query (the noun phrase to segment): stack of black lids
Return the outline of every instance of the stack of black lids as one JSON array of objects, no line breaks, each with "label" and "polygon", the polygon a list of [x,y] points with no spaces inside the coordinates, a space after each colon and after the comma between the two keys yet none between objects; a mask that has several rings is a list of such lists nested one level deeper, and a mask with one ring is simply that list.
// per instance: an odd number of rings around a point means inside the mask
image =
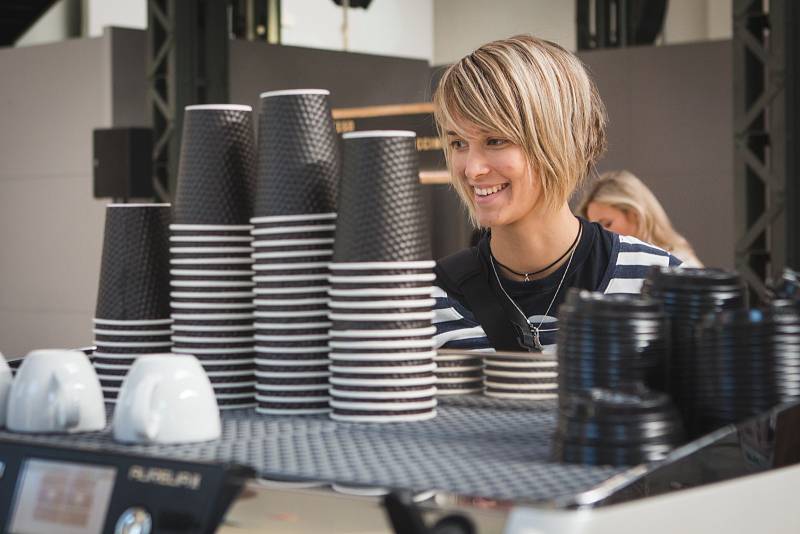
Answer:
[{"label": "stack of black lids", "polygon": [[684,441],[684,431],[680,416],[669,396],[662,391],[666,385],[666,359],[669,352],[669,323],[661,304],[656,300],[630,295],[606,295],[572,289],[559,310],[559,330],[557,348],[559,375],[559,405],[558,424],[553,443],[554,456],[560,461],[598,465],[630,465],[662,459],[670,450]]},{"label": "stack of black lids", "polygon": [[694,363],[698,356],[695,345],[695,329],[707,314],[712,314],[727,310],[746,310],[746,295],[744,286],[738,274],[717,269],[692,269],[652,268],[644,283],[642,291],[643,295],[660,301],[670,321],[671,329],[671,351],[669,357],[669,392],[682,414],[687,425],[693,418]]},{"label": "stack of black lids", "polygon": [[701,435],[718,427],[757,415],[779,404],[796,400],[800,394],[800,316],[795,300],[776,300],[765,308],[748,310],[731,310],[707,316],[696,331],[695,344],[696,352],[692,370],[693,382],[693,416],[692,432]]}]

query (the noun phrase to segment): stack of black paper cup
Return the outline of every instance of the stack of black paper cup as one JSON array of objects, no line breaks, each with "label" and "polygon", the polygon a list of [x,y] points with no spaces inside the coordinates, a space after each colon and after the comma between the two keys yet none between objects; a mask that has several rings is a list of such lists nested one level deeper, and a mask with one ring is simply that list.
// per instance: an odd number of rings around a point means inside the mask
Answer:
[{"label": "stack of black paper cup", "polygon": [[169,308],[168,246],[169,204],[112,204],[107,206],[100,277],[94,321],[94,334],[96,349],[93,360],[107,402],[114,403],[123,380],[136,358],[143,354],[169,352],[171,345],[171,322]]},{"label": "stack of black paper cup", "polygon": [[429,419],[436,415],[436,369],[432,319],[434,278],[425,210],[421,198],[414,132],[401,131],[367,131],[344,134],[344,168],[339,200],[339,216],[330,281],[331,415],[335,420],[362,422],[393,422]]},{"label": "stack of black paper cup", "polygon": [[559,310],[559,330],[557,338],[559,418],[554,443],[555,456],[562,461],[591,464],[629,465],[662,458],[685,439],[682,421],[676,408],[667,394],[652,388],[652,383],[664,388],[665,363],[668,356],[669,324],[661,303],[653,299],[630,295],[607,295],[572,289]]},{"label": "stack of black paper cup", "polygon": [[315,414],[329,411],[328,310],[329,266],[333,253],[337,194],[341,171],[338,141],[328,101],[328,90],[309,89],[262,93],[259,120],[258,165],[255,210],[251,223],[254,249],[256,385],[257,412],[264,414]]},{"label": "stack of black paper cup", "polygon": [[483,354],[477,355],[468,351],[461,352],[452,350],[437,351],[435,359],[437,366],[436,371],[437,383],[437,395],[457,395],[481,393],[483,389]]},{"label": "stack of black paper cup", "polygon": [[758,415],[779,404],[795,401],[800,395],[800,316],[795,302],[790,300],[775,301],[763,309],[741,310],[730,310],[708,315],[696,330],[696,356],[692,366],[692,396],[694,419],[693,434],[702,435],[724,425],[738,422],[748,417]]},{"label": "stack of black paper cup", "polygon": [[681,412],[690,435],[694,435],[693,387],[694,379],[692,375],[694,362],[698,356],[695,351],[695,328],[706,314],[719,312],[723,310],[746,308],[746,296],[744,286],[738,274],[716,269],[692,269],[652,268],[645,281],[642,290],[643,294],[661,301],[670,321],[671,335],[670,351],[668,367],[669,392]]},{"label": "stack of black paper cup", "polygon": [[255,151],[250,107],[235,105],[202,105],[186,107],[177,190],[170,239],[171,304],[173,323],[173,353],[194,355],[199,359],[212,382],[220,409],[233,409],[253,406],[255,397],[254,356],[252,240],[250,222],[255,176]]}]

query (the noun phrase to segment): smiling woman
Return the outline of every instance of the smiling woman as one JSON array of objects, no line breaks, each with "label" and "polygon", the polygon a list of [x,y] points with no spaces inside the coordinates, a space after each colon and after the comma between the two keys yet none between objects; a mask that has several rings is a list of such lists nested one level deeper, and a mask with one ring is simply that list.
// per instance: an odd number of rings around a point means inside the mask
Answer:
[{"label": "smiling woman", "polygon": [[437,266],[436,339],[440,347],[479,350],[543,350],[554,344],[558,325],[555,315],[569,287],[612,293],[638,293],[649,265],[679,265],[669,253],[631,237],[623,237],[572,215],[567,200],[592,170],[605,149],[605,110],[594,85],[578,58],[554,43],[524,35],[486,44],[447,69],[434,96],[435,114],[453,185],[477,226],[489,229],[478,245],[441,260]]}]

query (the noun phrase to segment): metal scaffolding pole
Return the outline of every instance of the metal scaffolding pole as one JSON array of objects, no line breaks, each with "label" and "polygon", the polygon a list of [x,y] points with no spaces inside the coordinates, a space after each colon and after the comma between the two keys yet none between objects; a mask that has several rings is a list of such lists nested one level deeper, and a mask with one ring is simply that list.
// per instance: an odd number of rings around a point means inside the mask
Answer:
[{"label": "metal scaffolding pole", "polygon": [[224,0],[148,0],[149,38],[148,95],[152,112],[153,132],[153,185],[158,198],[167,202],[175,190],[184,110],[185,105],[228,102],[228,2]]},{"label": "metal scaffolding pole", "polygon": [[736,246],[735,255],[736,268],[742,275],[756,300],[765,300],[769,297],[768,280],[777,280],[785,266],[797,267],[798,253],[797,210],[800,199],[797,194],[797,103],[798,29],[798,5],[792,0],[734,0],[734,143]]}]

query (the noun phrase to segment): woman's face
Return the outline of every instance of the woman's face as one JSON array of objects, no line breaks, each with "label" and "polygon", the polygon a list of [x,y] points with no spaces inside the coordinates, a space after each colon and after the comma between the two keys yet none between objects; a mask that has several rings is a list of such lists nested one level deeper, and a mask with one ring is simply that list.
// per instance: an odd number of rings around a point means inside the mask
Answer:
[{"label": "woman's face", "polygon": [[602,202],[590,202],[587,207],[587,218],[592,222],[597,222],[607,229],[618,234],[630,236],[636,236],[638,229],[638,221],[636,215],[632,212],[627,212]]},{"label": "woman's face", "polygon": [[494,227],[512,224],[529,215],[534,209],[541,196],[541,185],[538,179],[532,178],[523,149],[499,134],[481,130],[471,123],[463,122],[452,126],[448,131],[448,142],[451,148],[451,165],[455,177],[463,182],[472,196],[478,221],[481,227]]}]

